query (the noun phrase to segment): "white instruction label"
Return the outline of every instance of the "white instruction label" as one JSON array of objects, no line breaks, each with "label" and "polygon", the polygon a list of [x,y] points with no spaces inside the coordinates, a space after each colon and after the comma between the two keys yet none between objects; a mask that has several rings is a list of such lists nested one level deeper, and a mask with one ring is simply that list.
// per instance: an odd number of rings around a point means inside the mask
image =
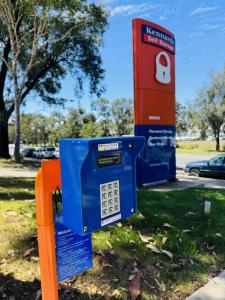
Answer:
[{"label": "white instruction label", "polygon": [[104,226],[116,221],[120,220],[121,218],[121,214],[118,214],[118,215],[111,217],[102,221],[101,222],[101,226]]},{"label": "white instruction label", "polygon": [[119,144],[117,143],[109,143],[107,144],[98,144],[98,151],[104,151],[111,150],[115,150],[119,149]]}]

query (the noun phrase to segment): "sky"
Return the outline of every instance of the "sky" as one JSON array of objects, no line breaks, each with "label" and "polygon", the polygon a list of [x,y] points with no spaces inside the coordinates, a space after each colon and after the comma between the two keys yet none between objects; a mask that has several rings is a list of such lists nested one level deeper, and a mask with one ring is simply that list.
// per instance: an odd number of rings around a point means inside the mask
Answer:
[{"label": "sky", "polygon": [[[104,46],[101,50],[101,54],[103,59],[103,66],[106,72],[104,83],[106,86],[106,91],[102,96],[107,98],[111,101],[117,98],[133,98],[133,60],[132,37],[132,19],[137,18],[142,18],[160,25],[166,28],[170,31],[175,34],[176,42],[176,98],[183,104],[189,103],[195,99],[198,89],[209,80],[209,73],[221,70],[225,65],[225,0],[207,0],[203,1],[195,0],[107,0],[95,0],[101,2],[108,10],[110,15],[108,27],[104,36]],[[64,112],[70,107],[78,107],[78,101],[75,97],[73,88],[74,80],[69,75],[62,83],[62,89],[59,95],[75,100],[67,105]],[[59,108],[53,107],[49,107],[37,98],[33,105],[26,108],[26,111],[38,112],[47,114]],[[79,103],[89,111],[91,110],[91,103],[95,98],[91,98],[88,92],[88,85],[86,85],[84,96],[79,101]]]}]

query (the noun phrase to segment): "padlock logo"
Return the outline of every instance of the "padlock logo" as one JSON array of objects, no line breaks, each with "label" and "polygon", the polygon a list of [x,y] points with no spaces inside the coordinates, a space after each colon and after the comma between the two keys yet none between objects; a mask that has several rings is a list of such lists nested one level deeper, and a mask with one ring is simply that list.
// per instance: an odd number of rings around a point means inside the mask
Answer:
[{"label": "padlock logo", "polygon": [[[169,84],[171,81],[171,64],[170,59],[168,55],[165,51],[161,51],[163,52],[159,52],[156,57],[156,80],[161,83],[164,84]],[[166,66],[165,66],[160,63],[160,59],[162,55],[165,58],[166,62]]]}]

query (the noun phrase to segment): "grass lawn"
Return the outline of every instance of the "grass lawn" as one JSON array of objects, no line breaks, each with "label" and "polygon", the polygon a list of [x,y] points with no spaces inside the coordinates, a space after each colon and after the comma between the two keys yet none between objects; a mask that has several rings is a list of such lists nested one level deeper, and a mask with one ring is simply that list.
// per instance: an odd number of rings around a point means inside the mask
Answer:
[{"label": "grass lawn", "polygon": [[[62,299],[91,299],[108,299],[129,299],[130,290],[134,291],[140,281],[140,295],[138,299],[148,300],[153,299],[183,299],[206,282],[211,277],[218,274],[225,266],[225,191],[201,189],[188,189],[190,190],[164,193],[142,190],[138,191],[138,199],[139,213],[127,220],[102,231],[93,234],[94,268],[66,282],[76,288],[74,298],[68,296],[71,290],[61,288]],[[35,207],[33,187],[34,183],[32,178],[6,179],[0,178],[0,292],[0,299],[5,294],[7,300],[11,295],[15,295],[17,299],[30,300],[35,299],[37,291],[40,287],[39,280],[39,269],[36,238]],[[210,216],[204,216],[203,211],[203,205],[204,199],[209,199],[213,202]]]},{"label": "grass lawn", "polygon": [[0,158],[0,167],[4,168],[15,168],[20,169],[22,168],[35,169],[39,168],[41,164],[41,162],[35,162],[27,160],[21,160],[21,162],[20,163],[16,163],[13,159],[4,159]]},{"label": "grass lawn", "polygon": [[203,154],[201,153],[215,154],[215,155],[225,151],[225,143],[221,141],[221,148],[220,146],[221,152],[218,152],[214,149],[216,148],[216,144],[215,141],[177,141],[177,146],[178,144],[177,150],[176,148],[177,153],[184,153]]}]

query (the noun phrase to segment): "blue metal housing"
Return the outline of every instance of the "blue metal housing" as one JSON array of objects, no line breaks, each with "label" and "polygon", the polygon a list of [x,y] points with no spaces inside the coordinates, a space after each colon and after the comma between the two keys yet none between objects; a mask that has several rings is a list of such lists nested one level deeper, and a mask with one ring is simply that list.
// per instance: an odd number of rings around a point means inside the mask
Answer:
[{"label": "blue metal housing", "polygon": [[137,209],[136,192],[136,158],[138,154],[144,146],[144,137],[132,137],[118,137],[87,139],[64,139],[60,140],[60,156],[63,204],[63,219],[64,225],[70,228],[79,234],[82,235],[96,231],[130,216],[135,213]]}]

